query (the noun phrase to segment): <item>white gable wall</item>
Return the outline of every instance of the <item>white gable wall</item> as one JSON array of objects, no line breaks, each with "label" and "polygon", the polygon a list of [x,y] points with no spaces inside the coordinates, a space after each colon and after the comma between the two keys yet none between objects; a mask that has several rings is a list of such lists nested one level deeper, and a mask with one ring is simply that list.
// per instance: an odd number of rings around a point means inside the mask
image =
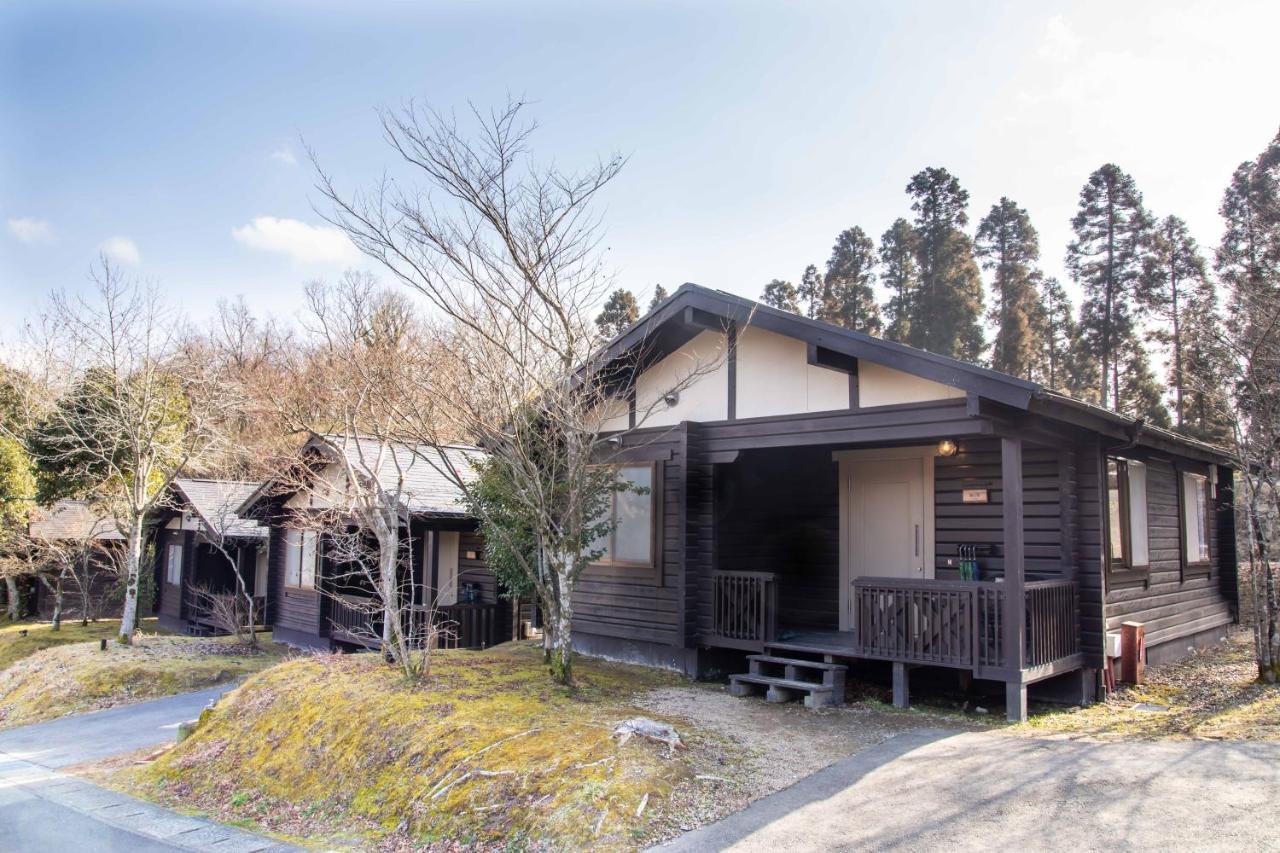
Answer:
[{"label": "white gable wall", "polygon": [[963,390],[864,360],[859,360],[859,402],[861,407],[869,407],[962,398],[966,395]]},{"label": "white gable wall", "polygon": [[800,340],[749,326],[740,333],[737,346],[736,361],[737,384],[736,411],[737,418],[746,418],[847,409],[849,405],[849,380],[848,373],[808,364],[806,343]]},{"label": "white gable wall", "polygon": [[[637,426],[674,426],[685,420],[704,422],[726,420],[728,411],[728,384],[724,334],[708,330],[702,332],[678,349],[641,373],[636,382]],[[673,407],[663,403],[661,397],[686,382],[690,383],[679,391],[679,399]]]}]

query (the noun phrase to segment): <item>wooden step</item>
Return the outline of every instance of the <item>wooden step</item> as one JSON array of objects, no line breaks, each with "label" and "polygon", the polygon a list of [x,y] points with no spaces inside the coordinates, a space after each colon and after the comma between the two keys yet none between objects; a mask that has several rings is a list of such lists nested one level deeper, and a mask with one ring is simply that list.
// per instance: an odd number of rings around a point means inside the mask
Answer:
[{"label": "wooden step", "polygon": [[774,664],[787,665],[827,671],[847,671],[846,665],[765,654],[754,654],[746,656],[748,660]]},{"label": "wooden step", "polygon": [[771,702],[780,703],[790,701],[801,696],[806,707],[826,707],[841,704],[843,700],[843,684],[840,685],[839,696],[833,686],[812,682],[755,674],[738,674],[730,676],[730,694],[737,696],[748,696],[757,688],[762,687],[766,689],[765,700]]},{"label": "wooden step", "polygon": [[766,654],[772,654],[781,653],[785,655],[789,653],[795,653],[821,656],[825,662],[832,663],[838,658],[849,659],[857,657],[855,650],[852,646],[845,647],[841,646],[800,642],[776,641],[765,644],[764,650]]}]

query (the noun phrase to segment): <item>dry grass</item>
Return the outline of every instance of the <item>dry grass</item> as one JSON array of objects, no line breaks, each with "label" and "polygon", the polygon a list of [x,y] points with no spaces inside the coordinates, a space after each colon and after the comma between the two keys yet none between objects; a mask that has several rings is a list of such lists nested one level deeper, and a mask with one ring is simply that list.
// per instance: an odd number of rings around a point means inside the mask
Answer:
[{"label": "dry grass", "polygon": [[[537,648],[509,644],[486,651],[438,652],[429,681],[412,685],[369,654],[324,656],[292,660],[253,677],[211,711],[195,735],[149,765],[119,770],[109,781],[143,797],[313,843],[385,850],[464,845],[544,849],[631,849],[677,833],[683,825],[715,815],[690,816],[691,791],[732,784],[734,747],[676,717],[661,717],[636,705],[652,689],[686,683],[676,675],[578,657],[575,666],[578,688],[571,693],[550,683]],[[624,745],[611,735],[615,724],[634,715],[662,719],[675,725],[686,745],[681,749],[634,738]]]},{"label": "dry grass", "polygon": [[77,642],[32,651],[0,673],[0,729],[38,722],[70,714],[199,689],[223,683],[257,671],[280,661],[287,650],[270,642],[268,634],[260,650],[234,644],[228,639],[138,635],[131,647],[109,641],[105,651],[100,650],[98,642]]},{"label": "dry grass", "polygon": [[[0,623],[0,671],[30,655],[47,648],[73,643],[112,639],[117,635],[119,628],[119,619],[102,619],[83,627],[78,620],[63,621],[60,631],[53,631],[51,623],[29,620],[12,623]],[[139,629],[145,633],[160,633],[156,618],[139,620]]]},{"label": "dry grass", "polygon": [[[1123,687],[1107,701],[1085,708],[1039,714],[1026,723],[1005,730],[1013,734],[1036,737],[1049,735],[1096,739],[1209,738],[1239,740],[1280,740],[1280,688],[1257,683],[1251,631],[1235,630],[1225,646],[1199,651],[1184,661],[1148,670],[1146,684]],[[1140,704],[1163,706],[1168,710],[1141,710]]]}]

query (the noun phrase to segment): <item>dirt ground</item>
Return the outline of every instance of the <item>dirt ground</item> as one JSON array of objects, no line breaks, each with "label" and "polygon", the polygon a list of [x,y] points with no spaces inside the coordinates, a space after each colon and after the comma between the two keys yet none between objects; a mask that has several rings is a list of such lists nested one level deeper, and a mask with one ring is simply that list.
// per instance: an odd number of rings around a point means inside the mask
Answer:
[{"label": "dirt ground", "polygon": [[726,739],[741,750],[736,772],[742,795],[751,800],[780,789],[820,769],[899,734],[923,728],[948,728],[961,731],[985,728],[980,724],[954,714],[936,713],[926,709],[899,710],[872,702],[861,702],[834,708],[810,709],[798,703],[770,704],[759,698],[736,698],[719,685],[693,685],[655,689],[639,699],[638,704],[658,714],[683,718]]}]

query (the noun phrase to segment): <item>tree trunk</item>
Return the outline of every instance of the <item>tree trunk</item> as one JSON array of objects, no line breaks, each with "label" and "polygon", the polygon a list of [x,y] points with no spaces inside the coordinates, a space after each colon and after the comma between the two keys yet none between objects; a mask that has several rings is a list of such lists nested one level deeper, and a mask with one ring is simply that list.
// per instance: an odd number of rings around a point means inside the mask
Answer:
[{"label": "tree trunk", "polygon": [[52,588],[54,595],[54,606],[52,616],[52,620],[51,631],[58,632],[61,628],[62,616],[64,601],[64,586],[62,577],[59,576]]},{"label": "tree trunk", "polygon": [[566,559],[554,562],[553,579],[556,593],[555,600],[544,615],[544,633],[548,667],[553,681],[566,686],[573,686],[572,657],[572,595],[573,585],[569,573],[574,561]]},{"label": "tree trunk", "polygon": [[131,520],[127,538],[126,586],[118,640],[125,645],[130,645],[137,629],[138,615],[138,592],[143,534],[143,513],[135,513]]},{"label": "tree trunk", "polygon": [[5,578],[7,597],[7,617],[9,621],[17,621],[20,617],[20,602],[19,598],[20,594],[16,578],[7,575]]}]

